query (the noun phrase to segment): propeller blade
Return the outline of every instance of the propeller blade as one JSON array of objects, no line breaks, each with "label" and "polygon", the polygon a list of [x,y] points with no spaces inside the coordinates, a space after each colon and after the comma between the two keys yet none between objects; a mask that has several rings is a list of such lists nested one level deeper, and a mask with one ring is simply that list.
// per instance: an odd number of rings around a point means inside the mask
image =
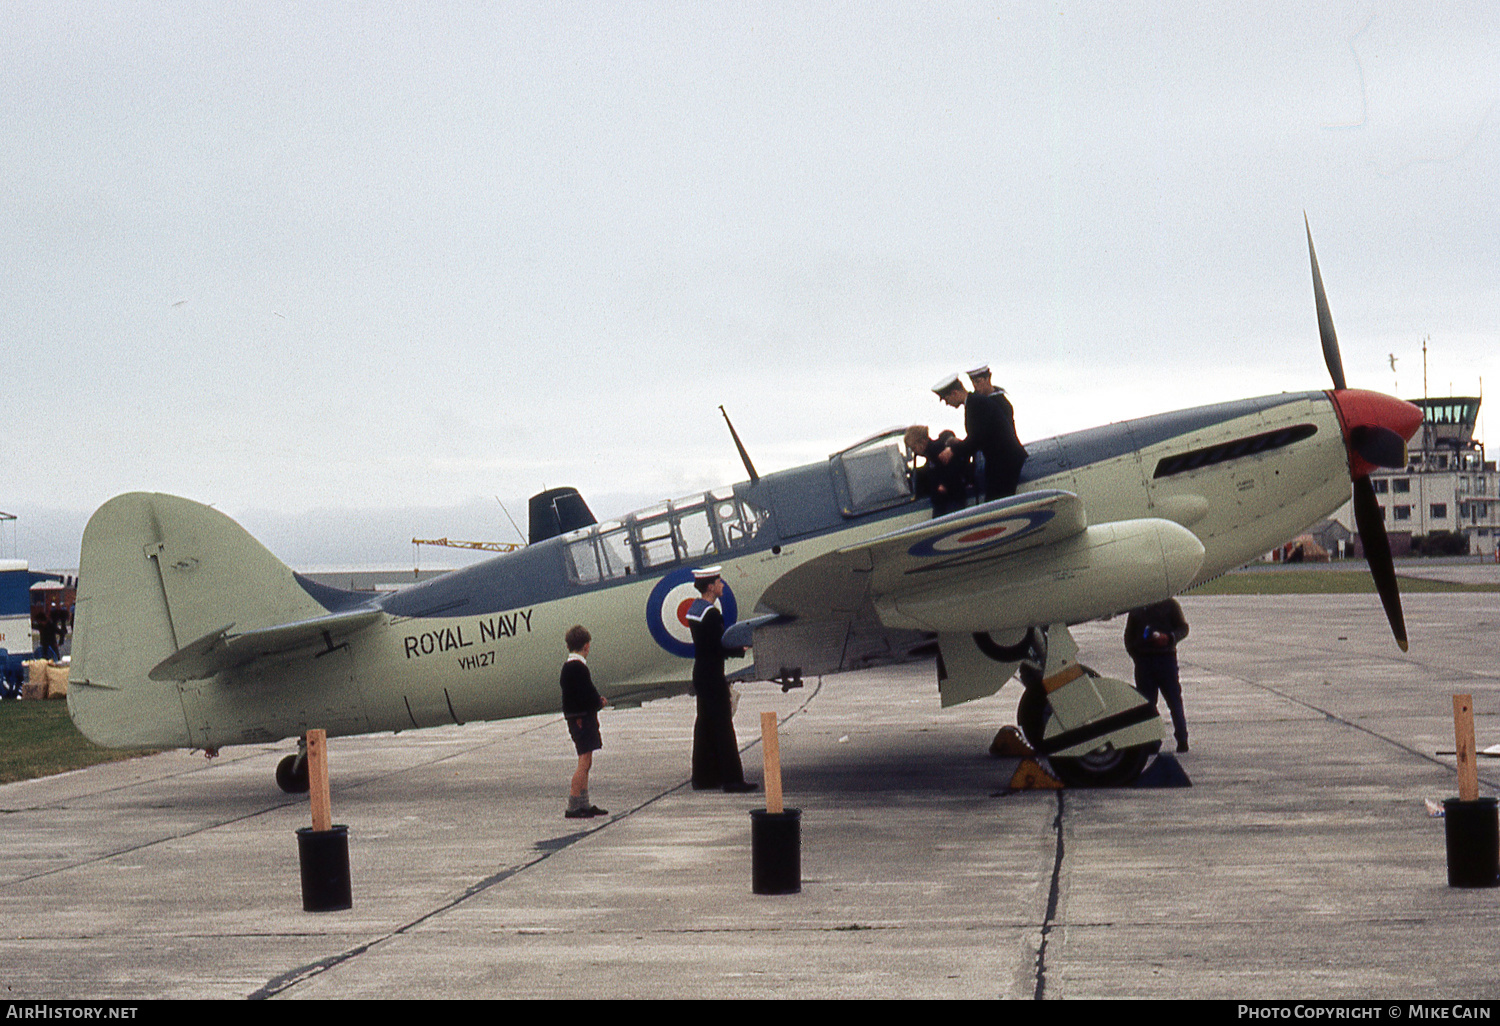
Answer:
[{"label": "propeller blade", "polygon": [[1354,511],[1358,532],[1370,570],[1397,644],[1403,652],[1408,651],[1408,643],[1397,582],[1389,543],[1379,505],[1372,485],[1368,477],[1362,476],[1353,480]]},{"label": "propeller blade", "polygon": [[1420,422],[1420,411],[1382,395],[1372,406],[1370,393],[1348,391],[1339,348],[1314,247],[1308,217],[1304,214],[1320,335],[1325,362],[1334,385],[1333,400],[1346,433],[1344,441],[1349,452],[1356,526],[1370,570],[1397,644],[1404,653],[1409,648],[1396,576],[1383,516],[1368,473],[1373,466],[1397,468],[1406,466],[1405,437],[1384,424],[1406,425],[1406,406],[1418,417],[1411,430]]},{"label": "propeller blade", "polygon": [[1407,463],[1406,441],[1395,431],[1382,426],[1363,425],[1354,427],[1350,432],[1349,444],[1359,456],[1372,465],[1394,469],[1403,469]]},{"label": "propeller blade", "polygon": [[1338,344],[1310,232],[1310,224],[1304,212],[1312,271],[1321,342],[1326,364],[1336,390],[1342,390],[1347,387]]}]

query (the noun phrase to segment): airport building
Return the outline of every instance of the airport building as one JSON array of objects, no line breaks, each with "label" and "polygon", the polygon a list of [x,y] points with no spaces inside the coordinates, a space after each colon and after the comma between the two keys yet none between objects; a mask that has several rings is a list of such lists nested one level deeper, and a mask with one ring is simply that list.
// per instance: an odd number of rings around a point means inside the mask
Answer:
[{"label": "airport building", "polygon": [[[1408,400],[1425,411],[1419,433],[1408,444],[1407,465],[1400,469],[1377,469],[1370,478],[1382,512],[1393,555],[1474,553],[1494,557],[1500,532],[1500,476],[1493,461],[1486,461],[1483,444],[1473,437],[1481,401],[1480,397],[1446,397]],[[1332,519],[1352,534],[1355,528],[1352,501],[1335,513]],[[1363,556],[1355,539],[1356,555]]]},{"label": "airport building", "polygon": [[71,613],[76,593],[76,581],[61,575],[30,570],[25,560],[0,559],[0,698],[19,696],[26,661],[41,656],[45,647],[58,648],[71,631]]}]

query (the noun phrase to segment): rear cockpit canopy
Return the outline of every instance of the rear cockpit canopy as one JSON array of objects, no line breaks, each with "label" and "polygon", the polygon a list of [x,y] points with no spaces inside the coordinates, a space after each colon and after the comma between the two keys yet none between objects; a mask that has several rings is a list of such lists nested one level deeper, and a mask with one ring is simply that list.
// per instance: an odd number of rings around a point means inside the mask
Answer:
[{"label": "rear cockpit canopy", "polygon": [[[815,465],[769,475],[758,483],[723,488],[678,499],[611,521],[576,530],[564,536],[566,574],[573,585],[592,585],[636,575],[651,575],[676,566],[702,566],[812,530],[829,530],[843,521],[913,502],[912,469],[900,446],[903,429],[893,428],[831,455],[826,466]],[[771,513],[766,504],[776,506],[777,529],[769,529]]]},{"label": "rear cockpit canopy", "polygon": [[703,565],[750,548],[767,520],[767,513],[736,493],[732,487],[727,487],[682,498],[630,515],[622,520],[606,522],[571,534],[565,538],[566,566],[570,582],[587,584],[650,573],[679,564]]}]

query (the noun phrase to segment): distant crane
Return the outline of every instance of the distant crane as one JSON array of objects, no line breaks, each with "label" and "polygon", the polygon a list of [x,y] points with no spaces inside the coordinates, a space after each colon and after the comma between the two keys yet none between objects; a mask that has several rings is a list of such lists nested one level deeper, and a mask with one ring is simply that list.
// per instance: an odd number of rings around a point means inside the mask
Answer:
[{"label": "distant crane", "polygon": [[[436,539],[424,539],[412,538],[414,549],[414,562],[420,564],[420,549],[422,545],[503,553],[515,551],[525,547],[525,542],[513,543],[469,541],[444,538]],[[496,500],[518,534],[524,536],[497,495]],[[414,573],[420,572],[414,565]]]},{"label": "distant crane", "polygon": [[451,540],[447,538],[435,539],[421,539],[413,538],[412,543],[417,546],[423,545],[453,548],[479,550],[495,552],[509,552],[518,550],[524,547],[524,543],[483,542],[475,541]]},{"label": "distant crane", "polygon": [[433,539],[423,539],[413,538],[414,552],[414,574],[419,573],[420,549],[422,545],[451,548],[477,550],[502,553],[515,551],[524,547],[523,543],[510,543],[452,540],[447,538]]}]

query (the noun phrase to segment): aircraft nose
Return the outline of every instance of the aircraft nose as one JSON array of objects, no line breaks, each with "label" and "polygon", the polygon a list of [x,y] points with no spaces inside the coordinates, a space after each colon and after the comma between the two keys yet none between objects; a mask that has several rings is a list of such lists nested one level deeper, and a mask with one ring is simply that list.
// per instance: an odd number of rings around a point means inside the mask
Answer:
[{"label": "aircraft nose", "polygon": [[1416,433],[1423,419],[1423,411],[1413,404],[1382,393],[1355,389],[1338,389],[1329,393],[1339,416],[1348,450],[1352,478],[1365,476],[1378,467],[1402,468],[1406,462],[1405,443]]}]

